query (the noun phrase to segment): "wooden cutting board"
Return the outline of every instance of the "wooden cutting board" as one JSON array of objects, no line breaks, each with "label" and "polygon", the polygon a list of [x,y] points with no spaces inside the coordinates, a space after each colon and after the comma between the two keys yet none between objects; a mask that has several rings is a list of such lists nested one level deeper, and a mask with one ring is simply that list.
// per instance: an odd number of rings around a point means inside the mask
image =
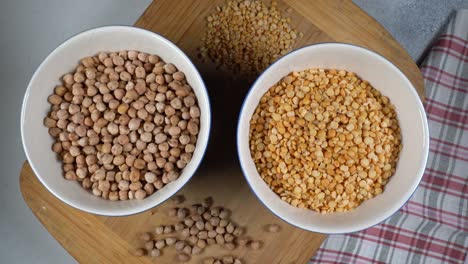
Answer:
[{"label": "wooden cutting board", "polygon": [[[279,220],[262,205],[251,192],[242,175],[236,153],[235,137],[237,118],[242,101],[249,88],[249,84],[243,81],[235,80],[230,75],[215,73],[213,65],[205,64],[197,60],[196,51],[204,31],[205,23],[204,18],[213,11],[216,5],[222,4],[224,0],[185,0],[181,1],[159,0],[152,3],[136,23],[137,27],[145,28],[163,35],[174,42],[192,58],[203,76],[211,99],[213,122],[209,147],[202,165],[194,177],[179,193],[184,194],[189,203],[200,202],[205,196],[213,196],[216,203],[231,209],[234,213],[233,220],[239,224],[248,227],[248,235],[262,240],[266,243],[262,250],[256,251],[237,249],[233,253],[249,263],[306,263],[320,246],[326,236],[301,230]],[[164,213],[170,206],[165,204],[143,213],[125,217],[107,217],[94,215],[77,210],[61,202],[42,186],[26,162],[21,172],[20,185],[25,201],[35,215],[67,251],[81,263],[174,263],[175,249],[165,250],[163,256],[154,261],[147,257],[136,258],[130,252],[137,246],[142,246],[137,236],[142,232],[151,231],[156,225],[170,223]],[[417,89],[421,97],[424,93],[423,80],[419,70],[412,59],[384,28],[350,1],[330,0],[285,0],[278,3],[283,10],[291,8],[290,12],[284,14],[292,18],[292,24],[305,34],[299,41],[297,47],[320,42],[344,42],[366,47],[379,53],[390,60],[405,73]],[[192,263],[199,263],[202,258],[210,255],[219,256],[230,253],[214,245],[206,250],[202,255],[192,259]],[[282,227],[281,233],[269,234],[261,229],[268,223],[279,223]]]}]

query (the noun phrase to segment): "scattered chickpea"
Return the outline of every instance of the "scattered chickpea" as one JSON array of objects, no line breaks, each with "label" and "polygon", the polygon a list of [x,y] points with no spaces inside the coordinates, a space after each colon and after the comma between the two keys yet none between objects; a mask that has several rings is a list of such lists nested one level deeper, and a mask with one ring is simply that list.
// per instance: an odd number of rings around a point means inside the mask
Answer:
[{"label": "scattered chickpea", "polygon": [[139,249],[136,249],[134,253],[136,257],[137,256],[140,257],[145,255],[146,253],[145,249],[141,248],[137,248]]},{"label": "scattered chickpea", "polygon": [[189,234],[193,236],[194,236],[198,234],[200,230],[195,226],[192,226],[189,231]]},{"label": "scattered chickpea", "polygon": [[192,249],[191,254],[194,255],[198,255],[203,251],[202,248],[199,247],[195,245]]},{"label": "scattered chickpea", "polygon": [[226,248],[228,250],[234,250],[236,247],[237,246],[233,243],[229,242],[224,244],[224,248]]},{"label": "scattered chickpea", "polygon": [[187,218],[183,220],[185,221],[184,222],[185,226],[190,227],[192,227],[194,224],[195,223],[194,220],[190,219],[192,218]]},{"label": "scattered chickpea", "polygon": [[177,241],[176,238],[172,237],[167,237],[165,240],[166,244],[169,246],[174,245],[176,242]]},{"label": "scattered chickpea", "polygon": [[262,246],[262,242],[260,241],[253,240],[255,241],[250,241],[249,244],[248,244],[251,249],[256,250],[260,249]]},{"label": "scattered chickpea", "polygon": [[188,212],[189,211],[185,208],[179,208],[177,211],[177,216],[179,219],[183,219],[187,216]]},{"label": "scattered chickpea", "polygon": [[217,234],[215,238],[217,244],[223,245],[225,242],[224,238],[221,234]]},{"label": "scattered chickpea", "polygon": [[233,264],[243,264],[242,260],[236,258],[236,260],[235,258]]},{"label": "scattered chickpea", "polygon": [[174,228],[173,227],[172,225],[168,225],[164,227],[164,231],[163,232],[164,234],[168,234],[172,233]]},{"label": "scattered chickpea", "polygon": [[191,205],[193,206],[189,209],[187,210],[192,214],[188,217],[194,221],[195,224],[198,221],[202,220],[202,218],[200,214],[198,213],[197,212],[198,205]]},{"label": "scattered chickpea", "polygon": [[200,248],[202,249],[206,247],[207,245],[207,244],[206,240],[202,239],[200,239],[198,240],[196,245]]},{"label": "scattered chickpea", "polygon": [[151,256],[153,257],[157,257],[161,256],[161,250],[157,249],[152,249],[150,253]]},{"label": "scattered chickpea", "polygon": [[151,235],[150,233],[142,233],[140,237],[142,239],[140,240],[146,241],[150,241],[152,236]]},{"label": "scattered chickpea", "polygon": [[250,240],[247,238],[243,237],[239,237],[235,239],[237,245],[240,246],[246,246],[249,242]]},{"label": "scattered chickpea", "polygon": [[235,226],[233,223],[228,223],[228,225],[226,227],[226,232],[230,234],[234,233],[236,227]]},{"label": "scattered chickpea", "polygon": [[213,216],[209,219],[209,221],[213,227],[215,227],[219,225],[220,221],[219,217],[215,216],[215,213],[214,215],[212,211],[211,215]]},{"label": "scattered chickpea", "polygon": [[216,227],[215,231],[219,234],[224,234],[226,232],[224,228],[220,226]]},{"label": "scattered chickpea", "polygon": [[208,257],[203,260],[203,264],[214,264],[214,263],[216,260],[216,258],[214,257]]},{"label": "scattered chickpea", "polygon": [[149,251],[150,253],[151,251],[154,247],[154,242],[152,241],[149,241],[145,242],[145,249]]},{"label": "scattered chickpea", "polygon": [[229,214],[230,213],[226,210],[222,210],[221,212],[220,210],[219,217],[219,218],[224,219],[228,218]]},{"label": "scattered chickpea", "polygon": [[180,222],[174,225],[174,227],[175,231],[178,232],[184,229],[185,227],[184,223]]},{"label": "scattered chickpea", "polygon": [[[179,214],[181,221],[171,225],[161,225],[156,227],[154,231],[157,236],[160,239],[152,240],[151,233],[142,233],[140,237],[144,242],[144,247],[150,256],[155,257],[160,256],[166,247],[174,246],[179,255],[184,254],[188,257],[187,262],[191,255],[198,255],[211,245],[217,244],[228,250],[235,250],[237,246],[245,245],[251,240],[247,240],[243,245],[240,241],[243,239],[233,234],[238,227],[229,219],[230,215],[228,209],[221,207],[212,207],[214,202],[212,197],[208,197],[200,204],[194,204],[187,208],[183,207],[177,208],[170,208],[168,211],[171,216]],[[124,172],[113,177],[121,179],[115,187],[121,189],[127,189],[129,184],[128,180],[125,180]],[[232,256],[228,255],[216,260],[220,263],[242,263],[242,261]],[[185,198],[181,196],[178,198],[172,198],[177,205],[181,204]],[[159,237],[174,232],[178,232],[164,238]],[[216,219],[214,228],[210,221],[211,219]],[[201,216],[209,213],[210,217],[203,217]],[[178,236],[183,240],[176,240]],[[105,173],[102,169],[100,174]],[[221,220],[220,216],[224,217]]]},{"label": "scattered chickpea", "polygon": [[180,253],[178,254],[177,255],[177,260],[180,262],[186,262],[190,260],[190,256],[188,254],[184,253]]},{"label": "scattered chickpea", "polygon": [[180,240],[176,242],[175,247],[177,251],[182,251],[185,246],[186,243],[183,241]]},{"label": "scattered chickpea", "polygon": [[208,245],[212,245],[216,244],[216,240],[212,238],[209,238],[206,240]]},{"label": "scattered chickpea", "polygon": [[188,245],[185,245],[185,246],[182,251],[187,254],[191,254],[192,250],[192,246]]},{"label": "scattered chickpea", "polygon": [[155,242],[155,246],[156,248],[161,250],[162,249],[166,246],[165,240],[158,240]]},{"label": "scattered chickpea", "polygon": [[265,230],[268,232],[272,233],[276,233],[280,231],[280,229],[281,229],[279,225],[275,224],[269,224],[265,226]]},{"label": "scattered chickpea", "polygon": [[157,226],[155,229],[155,233],[159,235],[162,234],[163,234],[164,230],[164,226]]},{"label": "scattered chickpea", "polygon": [[224,240],[229,243],[234,241],[234,236],[232,234],[228,233],[224,234]]},{"label": "scattered chickpea", "polygon": [[222,259],[223,263],[226,264],[230,264],[234,263],[234,257],[230,255],[225,255],[227,256],[223,256]]}]

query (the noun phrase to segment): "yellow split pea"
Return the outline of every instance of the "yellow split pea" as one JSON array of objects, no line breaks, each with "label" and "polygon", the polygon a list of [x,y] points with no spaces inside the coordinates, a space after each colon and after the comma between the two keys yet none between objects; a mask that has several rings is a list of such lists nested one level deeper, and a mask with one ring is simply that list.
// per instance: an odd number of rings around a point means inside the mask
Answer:
[{"label": "yellow split pea", "polygon": [[281,199],[296,207],[311,209],[322,213],[333,212],[343,212],[357,207],[364,201],[382,193],[385,185],[394,173],[399,153],[402,148],[400,130],[395,109],[388,99],[366,81],[361,79],[353,73],[340,70],[311,69],[300,72],[292,72],[268,90],[261,99],[250,122],[250,150],[258,171],[264,180]]},{"label": "yellow split pea", "polygon": [[203,59],[209,59],[214,62],[223,69],[227,69],[233,72],[249,77],[255,77],[260,73],[269,65],[277,59],[292,50],[298,38],[303,36],[303,32],[298,32],[291,24],[290,18],[284,17],[276,1],[271,1],[271,5],[266,4],[265,1],[257,0],[230,0],[225,2],[222,6],[218,6],[214,12],[206,18],[206,29],[202,41],[202,45],[199,50],[200,54]]}]

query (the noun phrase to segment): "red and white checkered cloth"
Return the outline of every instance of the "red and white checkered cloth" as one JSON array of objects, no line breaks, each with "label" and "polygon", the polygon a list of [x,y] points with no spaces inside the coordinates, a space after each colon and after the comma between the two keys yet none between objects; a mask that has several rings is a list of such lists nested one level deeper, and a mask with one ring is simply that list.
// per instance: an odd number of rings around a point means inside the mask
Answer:
[{"label": "red and white checkered cloth", "polygon": [[360,232],[343,235],[330,235],[309,263],[467,263],[468,241],[468,96],[468,10],[461,10],[451,19],[446,30],[434,44],[421,68],[425,80],[426,96],[425,106],[430,130],[430,152],[426,170],[418,189],[407,204],[389,219],[371,228]]}]

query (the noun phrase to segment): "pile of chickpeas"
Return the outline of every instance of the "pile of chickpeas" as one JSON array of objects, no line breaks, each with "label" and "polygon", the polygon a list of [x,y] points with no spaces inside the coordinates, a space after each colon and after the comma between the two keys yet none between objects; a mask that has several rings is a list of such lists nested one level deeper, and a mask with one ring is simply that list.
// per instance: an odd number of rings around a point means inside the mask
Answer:
[{"label": "pile of chickpeas", "polygon": [[310,69],[299,72],[293,72],[283,78],[263,95],[250,121],[250,151],[258,172],[271,189],[285,201],[296,207],[311,209],[322,213],[347,211],[358,206],[364,201],[382,193],[386,184],[395,172],[399,154],[402,147],[400,130],[395,109],[388,98],[375,89],[366,81],[361,79],[354,73],[341,70]]},{"label": "pile of chickpeas", "polygon": [[[192,256],[204,254],[205,250],[212,246],[220,246],[226,251],[232,251],[240,247],[255,251],[263,248],[264,242],[260,240],[251,239],[246,233],[246,228],[235,224],[231,219],[231,210],[220,206],[214,206],[214,201],[212,197],[207,197],[200,203],[184,206],[185,197],[181,195],[177,195],[171,198],[171,202],[174,206],[167,210],[168,215],[173,221],[169,224],[155,226],[154,232],[145,232],[140,234],[143,246],[136,249],[134,253],[137,256],[149,256],[157,258],[163,255],[167,248],[174,247],[176,251],[175,260],[183,263],[192,260]],[[240,264],[245,263],[239,258],[232,255],[226,255],[222,257],[217,257],[209,256],[203,259],[203,264]],[[271,233],[278,233],[281,229],[278,224],[269,224],[264,227],[264,231]]]},{"label": "pile of chickpeas", "polygon": [[77,181],[86,189],[90,189],[94,195],[112,200],[143,199],[178,178],[184,168],[190,161],[195,150],[200,124],[200,109],[195,95],[183,72],[179,71],[174,64],[165,62],[158,56],[136,51],[103,52],[91,57],[83,58],[74,71],[63,76],[61,85],[56,86],[53,94],[47,98],[52,107],[44,122],[54,140],[52,149],[63,163],[64,177],[69,180]]}]

